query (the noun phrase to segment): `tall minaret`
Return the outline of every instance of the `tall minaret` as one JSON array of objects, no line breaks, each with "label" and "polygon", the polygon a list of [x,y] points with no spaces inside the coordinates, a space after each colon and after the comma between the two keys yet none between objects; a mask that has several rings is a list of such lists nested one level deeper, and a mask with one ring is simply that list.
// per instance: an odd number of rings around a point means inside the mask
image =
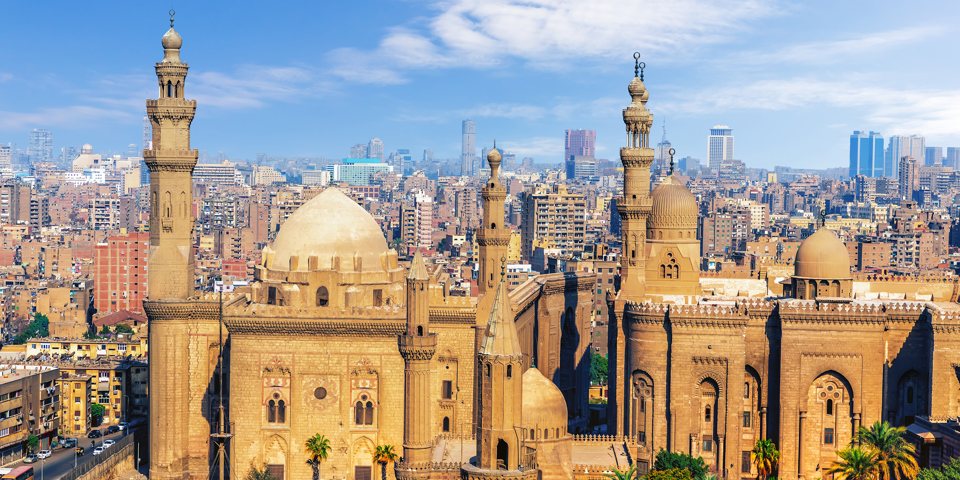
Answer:
[{"label": "tall minaret", "polygon": [[504,226],[504,205],[507,189],[501,185],[498,177],[501,160],[501,156],[494,142],[494,148],[486,156],[491,169],[491,178],[482,189],[483,211],[483,224],[477,232],[477,241],[480,252],[480,265],[478,279],[478,289],[481,296],[488,292],[492,292],[496,288],[501,261],[507,257],[512,230]]},{"label": "tall minaret", "polygon": [[[644,250],[646,226],[646,220],[650,210],[650,166],[654,158],[654,150],[650,147],[649,136],[653,118],[645,107],[649,94],[642,81],[642,62],[637,62],[635,70],[635,78],[628,84],[628,91],[632,98],[632,103],[622,112],[627,134],[627,146],[620,149],[620,156],[624,169],[624,196],[617,199],[617,209],[622,221],[623,245],[621,260],[621,277],[619,299],[638,302],[643,300],[645,286],[645,265]],[[635,60],[639,60],[639,54],[635,54]]]},{"label": "tall minaret", "polygon": [[192,213],[192,173],[198,157],[198,150],[190,150],[190,127],[196,111],[196,100],[184,100],[184,89],[188,66],[180,60],[181,38],[173,28],[173,18],[171,10],[171,27],[161,39],[165,58],[155,66],[160,94],[158,100],[147,100],[146,107],[153,131],[152,149],[143,151],[144,161],[150,172],[150,250],[148,260],[148,296],[149,300],[186,299],[194,294],[194,254],[192,244],[194,221]]},{"label": "tall minaret", "polygon": [[498,464],[502,464],[506,470],[519,470],[521,447],[516,427],[522,426],[522,365],[523,357],[505,281],[505,260],[501,267],[493,305],[478,353],[478,371],[474,373],[479,379],[479,391],[477,409],[477,468],[488,470],[498,470]]},{"label": "tall minaret", "polygon": [[407,324],[406,332],[399,336],[399,350],[405,362],[404,430],[403,457],[405,463],[425,463],[431,461],[432,419],[431,408],[432,402],[430,378],[430,361],[436,351],[437,339],[436,334],[430,332],[429,311],[429,278],[425,267],[423,258],[418,250],[415,255],[406,282]]}]

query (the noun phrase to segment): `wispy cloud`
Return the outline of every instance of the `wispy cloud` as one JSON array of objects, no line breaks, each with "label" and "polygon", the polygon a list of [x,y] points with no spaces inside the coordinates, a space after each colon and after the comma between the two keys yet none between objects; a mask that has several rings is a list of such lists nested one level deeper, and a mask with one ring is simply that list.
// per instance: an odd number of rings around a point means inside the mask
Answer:
[{"label": "wispy cloud", "polygon": [[944,28],[937,26],[926,26],[922,28],[906,28],[882,32],[874,32],[847,39],[803,43],[789,46],[772,51],[750,51],[740,52],[727,59],[722,60],[723,64],[733,60],[734,65],[765,65],[786,63],[805,64],[823,64],[834,63],[845,60],[857,55],[909,44],[928,39],[946,32]]},{"label": "wispy cloud", "polygon": [[517,141],[502,141],[501,146],[506,150],[514,153],[519,157],[531,156],[529,157],[553,158],[562,159],[564,150],[564,139],[560,136],[555,137],[534,137]]},{"label": "wispy cloud", "polygon": [[10,73],[8,73],[0,72],[0,82],[5,82],[11,80],[14,76]]},{"label": "wispy cloud", "polygon": [[822,106],[858,109],[865,123],[883,128],[885,133],[894,134],[922,132],[931,136],[956,136],[956,119],[960,117],[960,90],[938,89],[925,89],[907,90],[873,86],[869,83],[850,80],[823,80],[807,77],[782,80],[767,80],[741,85],[718,88],[678,95],[682,100],[662,103],[658,109],[666,113],[697,114],[734,111],[747,109],[762,110],[778,110]]},{"label": "wispy cloud", "polygon": [[127,111],[100,108],[88,106],[72,106],[63,108],[46,108],[31,113],[0,111],[0,130],[8,130],[38,127],[87,128],[101,121],[131,121],[135,116]]},{"label": "wispy cloud", "polygon": [[292,101],[298,98],[318,96],[332,88],[317,70],[296,66],[278,67],[274,66],[244,65],[232,73],[208,71],[197,74],[187,88],[188,95],[206,105],[224,108],[244,108],[261,107],[270,101]]}]

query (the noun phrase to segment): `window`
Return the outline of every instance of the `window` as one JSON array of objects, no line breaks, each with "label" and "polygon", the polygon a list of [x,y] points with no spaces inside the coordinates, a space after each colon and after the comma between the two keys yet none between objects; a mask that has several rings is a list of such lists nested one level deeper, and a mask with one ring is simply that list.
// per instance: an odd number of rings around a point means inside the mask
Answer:
[{"label": "window", "polygon": [[316,295],[316,306],[327,306],[329,299],[328,289],[322,286],[318,288]]},{"label": "window", "polygon": [[645,431],[638,431],[637,440],[638,438],[637,442],[642,444],[646,442],[645,433]]},{"label": "window", "polygon": [[117,346],[118,351],[122,352],[126,352],[127,350],[127,345],[125,344],[118,344],[118,348]]},{"label": "window", "polygon": [[507,377],[508,378],[512,378],[512,365],[507,365],[507,371],[506,369]]},{"label": "window", "polygon": [[267,408],[267,423],[276,423],[276,402],[273,400],[269,400]]},{"label": "window", "polygon": [[283,400],[279,400],[279,401],[277,405],[277,414],[278,422],[281,423],[285,423],[285,403]]},{"label": "window", "polygon": [[751,471],[752,464],[751,457],[751,451],[742,451],[741,464],[741,472],[748,475]]},{"label": "window", "polygon": [[366,401],[365,404],[362,400],[355,403],[355,425],[373,425],[373,418],[374,408],[371,401]]},{"label": "window", "polygon": [[489,377],[491,373],[491,365],[489,364],[488,363],[485,367],[485,373],[487,377]]},{"label": "window", "polygon": [[749,382],[745,382],[744,387],[744,398],[750,398],[750,384]]},{"label": "window", "polygon": [[825,428],[824,433],[824,444],[830,445],[834,444],[834,429],[832,428]]},{"label": "window", "polygon": [[829,415],[833,415],[833,401],[832,399],[828,399],[826,405],[826,414]]},{"label": "window", "polygon": [[373,302],[374,306],[378,306],[376,307],[382,306],[383,299],[382,298],[382,289],[374,289],[373,294]]},{"label": "window", "polygon": [[708,405],[705,409],[704,421],[708,422],[711,421],[711,407],[709,406]]},{"label": "window", "polygon": [[707,439],[702,441],[702,450],[705,452],[711,452],[712,450],[712,440]]},{"label": "window", "polygon": [[449,432],[450,430],[450,422],[449,417],[445,417],[443,418],[442,427],[442,431],[445,432]]},{"label": "window", "polygon": [[442,399],[452,399],[452,381],[444,380],[442,383]]},{"label": "window", "polygon": [[75,403],[81,403],[81,397],[75,397]]},{"label": "window", "polygon": [[911,405],[914,401],[914,391],[913,387],[908,387],[907,392],[907,403]]},{"label": "window", "polygon": [[751,420],[752,416],[750,411],[744,411],[743,414],[743,427],[746,428],[751,428]]}]

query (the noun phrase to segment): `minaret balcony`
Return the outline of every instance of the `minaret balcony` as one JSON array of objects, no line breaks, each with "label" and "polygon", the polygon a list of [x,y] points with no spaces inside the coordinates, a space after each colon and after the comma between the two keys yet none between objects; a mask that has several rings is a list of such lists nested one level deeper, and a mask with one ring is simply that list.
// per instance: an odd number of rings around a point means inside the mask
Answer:
[{"label": "minaret balcony", "polygon": [[430,360],[435,352],[437,344],[437,335],[434,333],[429,333],[425,335],[409,335],[405,334],[399,336],[398,344],[399,350],[403,358],[408,361],[415,360]]}]

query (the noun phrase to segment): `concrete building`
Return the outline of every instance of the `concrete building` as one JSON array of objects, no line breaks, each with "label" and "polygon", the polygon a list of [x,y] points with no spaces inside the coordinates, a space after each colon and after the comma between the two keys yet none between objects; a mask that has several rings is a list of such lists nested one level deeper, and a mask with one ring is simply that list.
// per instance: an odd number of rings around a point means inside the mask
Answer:
[{"label": "concrete building", "polygon": [[462,122],[462,142],[461,165],[461,175],[470,176],[475,175],[474,167],[476,156],[476,123],[472,120],[467,119]]},{"label": "concrete building", "polygon": [[30,155],[31,163],[48,162],[53,161],[52,133],[48,130],[44,129],[33,129],[30,133]]},{"label": "concrete building", "polygon": [[595,146],[596,130],[587,130],[579,129],[577,130],[565,130],[565,151],[564,156],[565,160],[569,160],[573,156],[584,156],[595,157]]},{"label": "concrete building", "polygon": [[91,229],[96,230],[107,230],[132,229],[137,223],[135,204],[135,199],[128,197],[97,197],[90,200],[88,223]]},{"label": "concrete building", "polygon": [[36,435],[40,440],[40,448],[49,448],[51,442],[59,433],[61,408],[60,404],[61,392],[56,382],[61,373],[56,367],[1,363],[0,370],[3,374],[0,380],[0,457],[6,464],[23,456],[23,444],[29,435]]},{"label": "concrete building", "polygon": [[342,160],[342,164],[338,165],[329,165],[325,168],[331,173],[332,181],[348,183],[349,185],[366,186],[371,186],[371,176],[378,172],[391,172],[392,168],[389,164],[383,163],[378,159],[367,158],[357,159],[346,158]]},{"label": "concrete building", "polygon": [[234,185],[236,182],[236,167],[229,160],[225,160],[221,163],[217,164],[210,164],[198,163],[195,167],[192,176],[194,182],[210,185]]},{"label": "concrete building", "polygon": [[21,183],[17,180],[8,180],[0,185],[0,223],[9,224],[16,224],[19,222],[30,222],[31,192],[31,188],[29,184]]},{"label": "concrete building", "polygon": [[905,156],[899,160],[898,191],[898,195],[901,200],[912,200],[914,192],[920,189],[920,164],[913,157]]},{"label": "concrete building", "polygon": [[434,203],[431,197],[420,191],[412,195],[411,199],[402,203],[401,208],[401,241],[403,242],[404,250],[409,255],[416,249],[422,248],[429,249],[433,248],[432,238],[433,234],[433,215]]},{"label": "concrete building", "polygon": [[369,141],[367,148],[367,154],[366,158],[381,160],[384,160],[384,149],[383,142],[378,138],[374,138]]},{"label": "concrete building", "polygon": [[575,255],[583,251],[586,234],[585,221],[586,209],[583,195],[568,192],[567,185],[555,185],[536,184],[523,192],[523,205],[521,225],[521,257],[526,262],[531,262],[533,251],[536,246],[546,246],[559,249],[565,254]]},{"label": "concrete building", "polygon": [[716,125],[710,129],[710,133],[708,137],[708,167],[714,171],[718,170],[722,161],[734,159],[734,139],[731,128],[725,125]]},{"label": "concrete building", "polygon": [[143,313],[143,302],[148,296],[147,258],[149,234],[143,233],[131,233],[126,235],[117,235],[108,237],[105,242],[96,245],[94,260],[94,279],[95,283],[94,304],[99,315],[124,310]]},{"label": "concrete building", "polygon": [[870,177],[880,177],[893,174],[885,171],[883,137],[879,132],[854,131],[850,138],[849,158],[850,162],[849,174],[851,179],[859,175]]}]

